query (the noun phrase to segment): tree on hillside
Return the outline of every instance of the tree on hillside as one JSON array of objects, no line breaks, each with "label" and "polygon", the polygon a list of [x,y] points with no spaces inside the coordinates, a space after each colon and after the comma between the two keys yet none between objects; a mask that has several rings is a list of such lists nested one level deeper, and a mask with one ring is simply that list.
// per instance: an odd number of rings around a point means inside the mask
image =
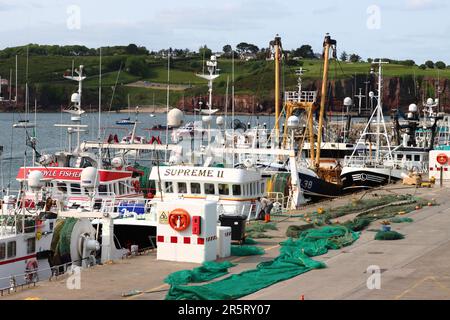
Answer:
[{"label": "tree on hillside", "polygon": [[357,54],[351,54],[349,57],[349,61],[353,63],[355,63],[360,62],[362,58]]},{"label": "tree on hillside", "polygon": [[208,59],[210,58],[212,54],[212,50],[210,49],[205,45],[201,47],[200,47],[199,51],[199,55],[203,58]]},{"label": "tree on hillside", "polygon": [[146,77],[149,73],[149,68],[144,58],[140,57],[128,57],[126,61],[125,67],[126,71],[133,75],[144,77]]},{"label": "tree on hillside", "polygon": [[433,69],[435,65],[434,64],[431,60],[429,60],[425,62],[425,64],[427,68]]},{"label": "tree on hillside", "polygon": [[139,51],[137,45],[133,44],[129,44],[125,49],[125,50],[127,54],[131,54],[133,55],[138,53]]},{"label": "tree on hillside", "polygon": [[259,49],[256,45],[247,43],[245,42],[240,42],[236,47],[237,52],[242,55],[243,54],[254,54],[258,53]]},{"label": "tree on hillside", "polygon": [[309,45],[302,45],[301,47],[294,50],[293,53],[294,57],[299,57],[307,59],[315,59],[315,55],[313,50],[311,46]]},{"label": "tree on hillside", "polygon": [[423,64],[419,66],[419,69],[424,70],[426,70],[427,66],[424,64]]},{"label": "tree on hillside", "polygon": [[446,64],[442,61],[438,61],[435,63],[435,67],[438,69],[444,69],[446,68]]},{"label": "tree on hillside", "polygon": [[105,58],[105,62],[104,63],[106,71],[112,72],[115,71],[119,70],[122,66],[122,69],[125,65],[127,60],[125,56],[114,56],[110,58],[109,57]]},{"label": "tree on hillside", "polygon": [[340,56],[340,60],[345,62],[346,61],[348,60],[348,54],[344,51],[343,51]]},{"label": "tree on hillside", "polygon": [[231,45],[228,44],[224,46],[223,49],[222,49],[225,54],[231,54],[232,49]]},{"label": "tree on hillside", "polygon": [[374,60],[372,58],[368,58],[367,61],[367,62],[371,64],[371,62],[372,64]]},{"label": "tree on hillside", "polygon": [[258,60],[264,60],[268,58],[269,58],[271,50],[270,52],[269,48],[261,48],[259,52],[257,53],[256,58]]}]

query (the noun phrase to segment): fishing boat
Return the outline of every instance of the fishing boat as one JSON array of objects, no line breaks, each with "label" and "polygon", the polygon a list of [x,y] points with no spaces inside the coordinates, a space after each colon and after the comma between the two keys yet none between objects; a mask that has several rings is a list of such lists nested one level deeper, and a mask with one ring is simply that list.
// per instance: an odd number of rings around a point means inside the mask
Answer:
[{"label": "fishing boat", "polygon": [[[44,210],[47,205],[33,201],[33,204],[25,198],[25,193],[20,191],[17,195],[8,194],[3,197],[0,215],[0,290],[9,288],[14,289],[17,285],[30,284],[48,276],[51,274],[50,267],[48,260],[54,227],[56,222],[56,214]],[[28,184],[29,188],[36,190],[36,187],[41,187],[40,174],[31,174],[28,179]]]},{"label": "fishing boat", "polygon": [[[365,145],[369,139],[369,149],[362,153],[355,148],[353,154],[345,160],[341,176],[345,190],[371,188],[397,181],[402,179],[412,172],[419,174],[428,174],[429,152],[433,147],[437,131],[437,123],[441,118],[433,114],[428,122],[426,116],[420,123],[418,109],[415,104],[410,105],[406,124],[400,125],[398,119],[394,119],[394,135],[388,132],[383,114],[382,100],[383,92],[382,65],[386,63],[378,60],[378,94],[370,93],[371,97],[376,98],[378,102],[365,128],[358,141],[357,145]],[[390,136],[395,136],[399,144],[394,146]],[[375,148],[372,148],[371,136],[375,136]],[[376,132],[370,131],[374,124]],[[417,131],[421,122],[423,128]],[[431,107],[427,104],[426,108]]]}]

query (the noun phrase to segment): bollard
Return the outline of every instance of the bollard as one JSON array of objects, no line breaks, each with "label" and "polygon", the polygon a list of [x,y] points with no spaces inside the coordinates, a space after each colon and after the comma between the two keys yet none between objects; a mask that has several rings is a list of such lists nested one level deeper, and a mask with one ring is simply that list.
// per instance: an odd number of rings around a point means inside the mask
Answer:
[{"label": "bollard", "polygon": [[440,186],[442,189],[443,185],[443,166],[441,166],[440,175]]}]

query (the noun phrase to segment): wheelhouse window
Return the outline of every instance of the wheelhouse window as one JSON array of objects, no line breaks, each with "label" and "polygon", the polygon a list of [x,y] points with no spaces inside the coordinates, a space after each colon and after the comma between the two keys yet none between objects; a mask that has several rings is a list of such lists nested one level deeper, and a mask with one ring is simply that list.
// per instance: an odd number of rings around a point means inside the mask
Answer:
[{"label": "wheelhouse window", "polygon": [[98,187],[98,191],[100,195],[105,194],[109,193],[108,192],[108,190],[107,185],[99,185]]},{"label": "wheelhouse window", "polygon": [[36,247],[35,243],[36,244],[35,238],[29,238],[31,239],[27,239],[27,254],[30,254],[35,252]]},{"label": "wheelhouse window", "polygon": [[205,190],[205,194],[208,195],[214,195],[215,193],[215,185],[213,184],[207,183],[206,182],[204,186]]},{"label": "wheelhouse window", "polygon": [[220,196],[221,195],[229,195],[229,185],[227,184],[219,184],[218,186]]},{"label": "wheelhouse window", "polygon": [[407,156],[406,154],[406,161],[411,161],[412,159],[412,155],[408,154]]},{"label": "wheelhouse window", "polygon": [[119,182],[119,194],[121,195],[125,194],[125,187],[123,183],[124,182]]},{"label": "wheelhouse window", "polygon": [[70,185],[71,191],[71,193],[74,194],[81,194],[81,189],[80,184],[77,184],[73,183]]},{"label": "wheelhouse window", "polygon": [[200,183],[191,183],[190,186],[191,190],[191,194],[201,194],[201,187]]},{"label": "wheelhouse window", "polygon": [[0,260],[4,260],[6,256],[6,243],[0,243]]},{"label": "wheelhouse window", "polygon": [[7,258],[12,258],[16,256],[16,241],[10,241],[12,242],[8,242],[7,247]]},{"label": "wheelhouse window", "polygon": [[421,156],[419,155],[414,155],[414,161],[418,161],[417,162],[421,161]]},{"label": "wheelhouse window", "polygon": [[167,180],[164,184],[164,188],[166,193],[173,193],[173,183],[171,182],[167,182]]},{"label": "wheelhouse window", "polygon": [[66,193],[67,191],[67,184],[62,182],[58,182],[57,185],[57,189],[62,192]]},{"label": "wheelhouse window", "polygon": [[183,182],[178,182],[177,186],[178,188],[178,193],[181,194],[186,194],[187,192],[187,183]]},{"label": "wheelhouse window", "polygon": [[234,196],[241,196],[241,185],[233,185],[232,187],[232,191]]}]

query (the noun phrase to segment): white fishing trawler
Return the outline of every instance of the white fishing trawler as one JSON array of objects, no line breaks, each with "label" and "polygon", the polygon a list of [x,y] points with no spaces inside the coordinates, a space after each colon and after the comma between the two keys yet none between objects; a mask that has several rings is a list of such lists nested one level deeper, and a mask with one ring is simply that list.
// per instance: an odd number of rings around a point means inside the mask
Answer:
[{"label": "white fishing trawler", "polygon": [[[18,195],[5,195],[1,201],[0,230],[0,290],[11,288],[24,284],[30,284],[48,276],[50,273],[48,258],[54,228],[56,221],[56,215],[50,212],[45,211],[45,204],[27,201],[23,192],[19,192]],[[28,178],[28,184],[29,188],[37,192],[41,186],[40,173],[33,173]],[[35,199],[38,199],[37,194]]]},{"label": "white fishing trawler", "polygon": [[[396,120],[393,134],[388,131],[383,114],[383,90],[382,66],[385,62],[378,60],[378,91],[377,96],[371,92],[371,97],[376,98],[378,103],[363,132],[360,137],[357,145],[366,145],[369,139],[369,149],[362,153],[356,148],[351,156],[346,158],[341,175],[344,189],[371,188],[403,179],[412,171],[418,174],[428,174],[429,151],[433,148],[439,117],[432,112],[431,125],[425,116],[422,123],[423,131],[417,130],[419,123],[419,115],[417,106],[413,104],[409,106],[407,124],[402,127]],[[391,139],[393,135],[397,136],[399,145],[394,146]],[[370,128],[374,121],[377,131],[373,132]],[[373,149],[371,139],[373,135],[376,141]],[[428,104],[425,115],[432,106]],[[401,129],[406,129],[405,133],[401,134]]]}]

